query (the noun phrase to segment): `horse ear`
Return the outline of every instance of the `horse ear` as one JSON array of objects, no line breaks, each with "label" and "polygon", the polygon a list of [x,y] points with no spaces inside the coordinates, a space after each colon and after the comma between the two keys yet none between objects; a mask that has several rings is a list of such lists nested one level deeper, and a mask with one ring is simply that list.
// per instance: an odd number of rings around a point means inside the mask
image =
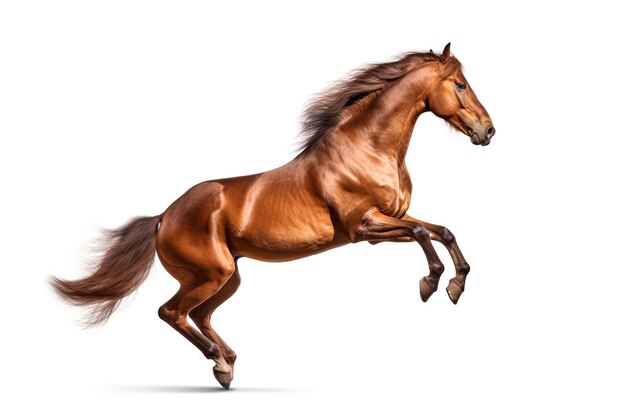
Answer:
[{"label": "horse ear", "polygon": [[444,49],[441,55],[440,60],[443,64],[444,63],[450,58],[451,54],[450,49],[451,43],[448,43],[444,48]]}]

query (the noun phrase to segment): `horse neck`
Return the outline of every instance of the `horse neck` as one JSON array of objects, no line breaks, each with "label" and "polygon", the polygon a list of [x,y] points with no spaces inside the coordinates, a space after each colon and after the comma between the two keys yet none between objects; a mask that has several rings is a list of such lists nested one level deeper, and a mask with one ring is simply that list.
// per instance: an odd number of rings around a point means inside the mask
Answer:
[{"label": "horse neck", "polygon": [[432,81],[433,72],[422,66],[412,71],[387,87],[362,106],[357,106],[357,110],[346,121],[342,126],[352,131],[351,136],[363,141],[378,154],[385,154],[390,158],[397,160],[399,164],[403,162],[407,151],[415,123],[418,117],[427,110],[426,99],[426,94],[428,87]]}]

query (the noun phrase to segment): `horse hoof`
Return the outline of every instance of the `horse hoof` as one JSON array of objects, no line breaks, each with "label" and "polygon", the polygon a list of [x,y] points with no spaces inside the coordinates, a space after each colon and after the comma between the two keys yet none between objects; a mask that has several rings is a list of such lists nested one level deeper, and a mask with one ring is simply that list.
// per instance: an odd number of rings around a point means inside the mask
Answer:
[{"label": "horse hoof", "polygon": [[213,369],[213,372],[216,379],[224,389],[229,389],[234,376],[233,373],[233,369],[229,367],[229,370],[225,370],[217,364]]},{"label": "horse hoof", "polygon": [[454,279],[452,279],[447,287],[447,293],[452,303],[456,305],[460,297],[464,290],[460,285],[456,283]]},{"label": "horse hoof", "polygon": [[432,284],[429,282],[428,277],[425,277],[420,280],[420,295],[423,302],[427,302],[430,297],[437,289],[437,286]]}]

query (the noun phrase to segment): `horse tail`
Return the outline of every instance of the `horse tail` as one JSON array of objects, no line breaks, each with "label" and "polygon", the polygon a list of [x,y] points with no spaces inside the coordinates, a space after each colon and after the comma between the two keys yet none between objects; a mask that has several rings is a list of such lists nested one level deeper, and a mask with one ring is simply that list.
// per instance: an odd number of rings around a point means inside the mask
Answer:
[{"label": "horse tail", "polygon": [[132,293],[144,282],[148,275],[154,260],[156,248],[156,238],[160,216],[153,217],[139,217],[132,220],[120,228],[106,231],[102,240],[101,253],[91,275],[76,281],[67,281],[52,275],[49,283],[62,299],[70,304],[88,308],[82,322],[87,328],[101,324],[107,320],[119,305],[122,299]]}]

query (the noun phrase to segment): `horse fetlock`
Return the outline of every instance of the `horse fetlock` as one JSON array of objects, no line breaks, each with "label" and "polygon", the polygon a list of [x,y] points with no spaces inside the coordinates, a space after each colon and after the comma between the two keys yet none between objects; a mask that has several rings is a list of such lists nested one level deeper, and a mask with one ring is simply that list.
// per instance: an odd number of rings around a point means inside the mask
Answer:
[{"label": "horse fetlock", "polygon": [[434,262],[430,265],[430,269],[431,275],[432,275],[436,277],[440,277],[443,273],[445,269],[444,265],[440,262]]},{"label": "horse fetlock", "polygon": [[457,275],[461,275],[465,276],[469,274],[470,270],[470,265],[465,262],[458,267]]},{"label": "horse fetlock", "polygon": [[235,362],[237,358],[237,356],[235,352],[231,350],[228,350],[223,352],[223,356],[227,363],[232,366]]},{"label": "horse fetlock", "polygon": [[206,355],[207,358],[212,360],[216,360],[222,359],[222,353],[220,348],[217,344],[213,343],[212,343],[207,350]]}]

